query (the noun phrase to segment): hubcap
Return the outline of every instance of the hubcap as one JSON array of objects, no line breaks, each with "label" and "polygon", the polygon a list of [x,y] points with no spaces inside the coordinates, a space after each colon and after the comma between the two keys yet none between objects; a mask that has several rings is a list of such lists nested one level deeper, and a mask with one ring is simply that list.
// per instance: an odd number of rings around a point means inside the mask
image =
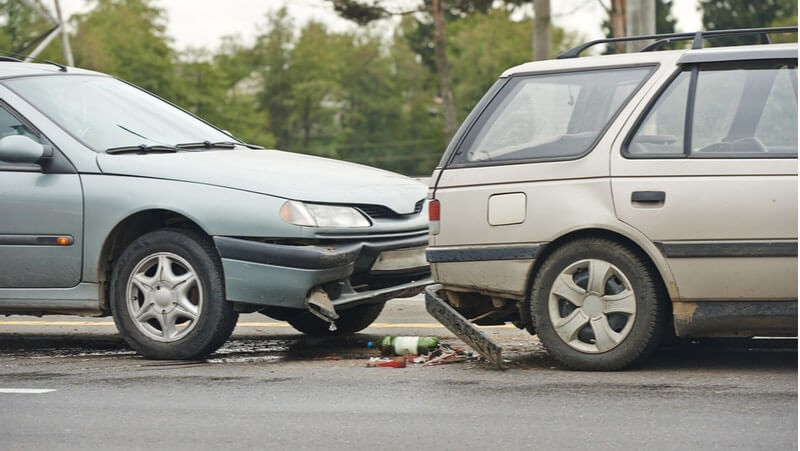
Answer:
[{"label": "hubcap", "polygon": [[599,353],[608,351],[618,346],[628,336],[634,323],[636,311],[636,300],[632,286],[626,276],[615,266],[605,261],[597,259],[587,259],[573,263],[563,270],[556,278],[549,293],[548,306],[550,321],[559,337],[572,348],[587,353]]},{"label": "hubcap", "polygon": [[159,252],[147,256],[137,264],[129,277],[126,287],[126,302],[129,313],[138,330],[151,339],[162,342],[176,341],[187,335],[196,325],[203,307],[203,292],[195,270],[186,260],[175,254],[167,252]]}]

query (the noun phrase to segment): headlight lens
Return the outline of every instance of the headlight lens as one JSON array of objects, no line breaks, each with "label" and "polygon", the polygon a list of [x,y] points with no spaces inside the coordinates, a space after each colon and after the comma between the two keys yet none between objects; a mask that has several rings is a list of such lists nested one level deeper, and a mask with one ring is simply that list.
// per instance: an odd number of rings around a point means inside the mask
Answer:
[{"label": "headlight lens", "polygon": [[317,204],[308,204],[296,201],[286,201],[280,209],[280,217],[286,222],[295,225],[313,227],[355,228],[360,227],[369,227],[370,223],[368,219],[357,210],[351,207]]}]

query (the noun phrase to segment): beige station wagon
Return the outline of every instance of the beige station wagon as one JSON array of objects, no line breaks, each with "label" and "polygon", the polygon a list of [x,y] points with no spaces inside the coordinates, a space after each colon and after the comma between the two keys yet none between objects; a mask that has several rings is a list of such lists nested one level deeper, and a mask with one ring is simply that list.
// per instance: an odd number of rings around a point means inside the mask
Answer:
[{"label": "beige station wagon", "polygon": [[[768,33],[796,33],[796,27],[661,35],[645,50],[655,50],[669,41],[694,39],[692,48],[577,58],[579,53],[594,44],[615,40],[594,41],[562,54],[559,59],[522,64],[504,72],[463,123],[434,172],[429,190],[431,235],[427,256],[437,283],[426,290],[427,309],[454,332],[495,361],[501,363],[499,349],[473,326],[512,323],[538,336],[550,354],[569,369],[612,370],[632,365],[650,354],[666,336],[797,336],[797,120],[797,44],[769,44]],[[765,44],[702,48],[705,39],[749,33]]]}]

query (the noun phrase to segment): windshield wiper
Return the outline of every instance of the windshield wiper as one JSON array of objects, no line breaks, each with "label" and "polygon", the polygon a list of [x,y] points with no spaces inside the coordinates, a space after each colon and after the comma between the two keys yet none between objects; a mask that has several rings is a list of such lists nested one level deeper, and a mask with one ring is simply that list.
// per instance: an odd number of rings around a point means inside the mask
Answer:
[{"label": "windshield wiper", "polygon": [[132,153],[145,154],[155,152],[168,152],[173,153],[178,151],[178,148],[172,146],[158,145],[148,145],[143,144],[135,146],[127,146],[115,147],[106,149],[105,153],[112,154]]},{"label": "windshield wiper", "polygon": [[212,142],[208,141],[199,142],[183,143],[174,146],[180,149],[198,149],[202,148],[209,149],[215,148],[228,149],[232,149],[239,145],[247,147],[251,149],[263,149],[263,147],[251,144],[241,142],[227,141]]}]

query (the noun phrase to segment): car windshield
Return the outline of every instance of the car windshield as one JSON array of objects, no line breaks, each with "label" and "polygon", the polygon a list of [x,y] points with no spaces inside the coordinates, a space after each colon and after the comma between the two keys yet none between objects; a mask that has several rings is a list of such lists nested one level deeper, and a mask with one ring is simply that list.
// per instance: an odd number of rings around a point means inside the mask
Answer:
[{"label": "car windshield", "polygon": [[10,88],[76,138],[95,151],[128,146],[174,146],[179,143],[232,141],[230,136],[185,112],[146,92],[114,78],[94,75],[62,75],[58,76],[42,76],[11,79],[3,82]]}]

